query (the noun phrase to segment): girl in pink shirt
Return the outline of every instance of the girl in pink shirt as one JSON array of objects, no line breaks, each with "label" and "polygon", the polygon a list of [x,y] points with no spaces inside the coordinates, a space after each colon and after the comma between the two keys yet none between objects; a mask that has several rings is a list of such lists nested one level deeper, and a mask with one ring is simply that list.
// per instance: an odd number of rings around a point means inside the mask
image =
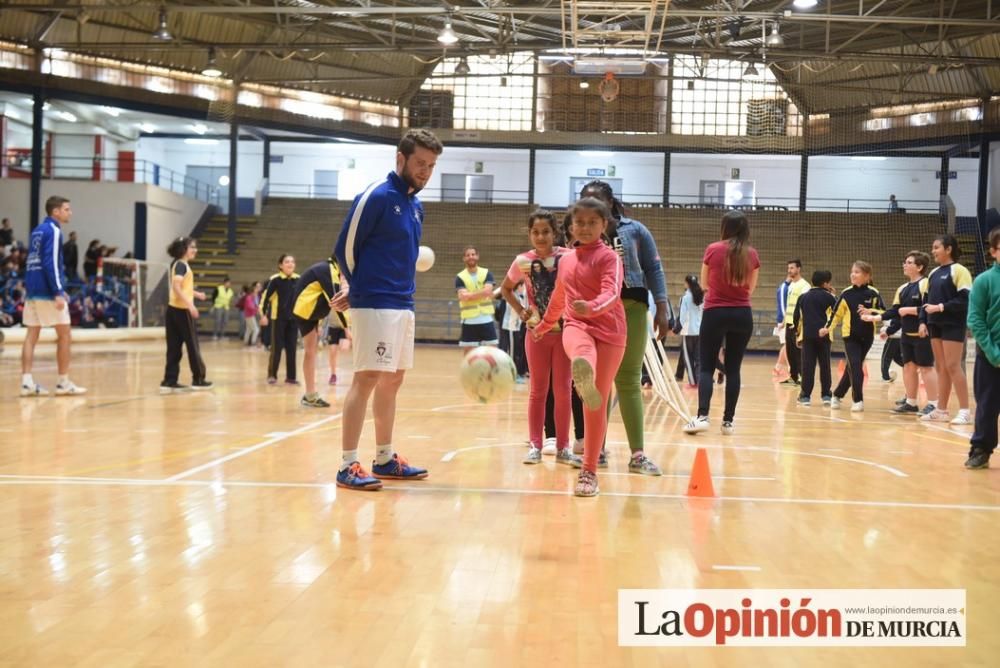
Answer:
[{"label": "girl in pink shirt", "polygon": [[583,198],[572,207],[572,234],[575,240],[574,250],[560,259],[560,266],[554,290],[543,320],[531,333],[536,342],[554,327],[560,316],[564,317],[563,330],[563,346],[571,362],[571,376],[584,405],[585,432],[583,466],[575,487],[576,496],[594,496],[599,492],[596,472],[598,458],[606,435],[608,401],[614,379],[624,354],[626,339],[626,322],[624,309],[619,297],[623,282],[623,265],[617,254],[603,242],[602,238],[612,214],[604,203],[594,198]]},{"label": "girl in pink shirt", "polygon": [[[543,431],[547,395],[551,376],[554,399],[554,409],[556,432],[556,462],[570,465],[581,463],[569,447],[569,431],[571,396],[570,362],[564,350],[561,328],[557,322],[548,333],[539,338],[529,337],[524,341],[530,376],[530,386],[528,406],[529,452],[523,461],[527,464],[541,463]],[[501,286],[501,291],[510,308],[529,326],[535,326],[547,312],[556,282],[561,258],[572,251],[554,245],[556,234],[555,216],[550,212],[539,210],[529,216],[529,238],[534,249],[516,256]],[[514,294],[515,286],[522,281],[525,285],[528,305],[523,307]]]}]

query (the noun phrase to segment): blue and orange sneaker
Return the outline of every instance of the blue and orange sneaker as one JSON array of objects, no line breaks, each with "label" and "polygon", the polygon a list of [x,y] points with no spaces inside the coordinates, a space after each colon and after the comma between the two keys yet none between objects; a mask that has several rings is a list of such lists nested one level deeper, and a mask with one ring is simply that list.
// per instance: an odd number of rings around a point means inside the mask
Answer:
[{"label": "blue and orange sneaker", "polygon": [[336,478],[336,484],[339,487],[364,491],[376,491],[382,489],[382,483],[362,468],[359,462],[353,462],[349,467],[338,472]]},{"label": "blue and orange sneaker", "polygon": [[395,452],[391,460],[381,465],[374,461],[372,465],[372,473],[375,478],[382,479],[407,480],[420,480],[428,477],[428,470],[415,467],[409,465],[407,460]]}]

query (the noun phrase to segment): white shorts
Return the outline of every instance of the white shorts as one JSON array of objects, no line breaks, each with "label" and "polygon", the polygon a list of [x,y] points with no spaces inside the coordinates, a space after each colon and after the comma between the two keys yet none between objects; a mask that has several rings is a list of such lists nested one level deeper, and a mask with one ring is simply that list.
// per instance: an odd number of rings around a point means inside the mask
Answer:
[{"label": "white shorts", "polygon": [[54,300],[48,300],[32,299],[25,302],[22,318],[23,326],[28,327],[53,327],[59,325],[70,325],[71,323],[68,305],[64,305],[62,309],[57,309]]},{"label": "white shorts", "polygon": [[393,372],[412,368],[413,364],[415,331],[415,319],[414,312],[410,310],[354,308],[350,310],[351,316],[352,346],[354,371],[374,371]]}]

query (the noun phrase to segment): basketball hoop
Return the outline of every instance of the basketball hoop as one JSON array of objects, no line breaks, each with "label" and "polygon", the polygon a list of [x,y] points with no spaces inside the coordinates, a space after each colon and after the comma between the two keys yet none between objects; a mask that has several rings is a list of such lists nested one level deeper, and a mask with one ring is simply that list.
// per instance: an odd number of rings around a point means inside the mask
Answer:
[{"label": "basketball hoop", "polygon": [[604,80],[601,81],[598,86],[598,90],[604,102],[611,102],[618,98],[620,90],[619,82],[615,78],[613,72],[606,72]]}]

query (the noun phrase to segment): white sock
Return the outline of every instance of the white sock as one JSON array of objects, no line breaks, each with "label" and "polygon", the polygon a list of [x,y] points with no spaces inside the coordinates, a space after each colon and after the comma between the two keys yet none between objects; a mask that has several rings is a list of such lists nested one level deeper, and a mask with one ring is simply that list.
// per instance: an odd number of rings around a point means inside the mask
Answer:
[{"label": "white sock", "polygon": [[961,409],[958,411],[958,415],[968,417],[970,413],[970,409],[964,408],[966,409]]},{"label": "white sock", "polygon": [[908,397],[907,396],[906,401],[907,405],[913,406],[917,406],[917,402],[916,399],[912,399]]},{"label": "white sock", "polygon": [[352,450],[344,450],[342,457],[342,463],[339,470],[343,471],[347,469],[352,464],[358,461],[358,449]]},{"label": "white sock", "polygon": [[934,401],[929,401],[928,400],[927,405],[932,407],[935,409],[937,409],[937,402],[936,400]]},{"label": "white sock", "polygon": [[57,384],[63,386],[67,385],[70,381],[69,380],[68,374],[62,374],[64,375],[59,375],[58,378]]},{"label": "white sock", "polygon": [[392,444],[387,444],[385,445],[377,445],[376,450],[376,463],[380,465],[388,463],[392,458],[394,453]]},{"label": "white sock", "polygon": [[22,386],[32,387],[32,389],[35,385],[31,372],[26,374],[22,374]]}]

